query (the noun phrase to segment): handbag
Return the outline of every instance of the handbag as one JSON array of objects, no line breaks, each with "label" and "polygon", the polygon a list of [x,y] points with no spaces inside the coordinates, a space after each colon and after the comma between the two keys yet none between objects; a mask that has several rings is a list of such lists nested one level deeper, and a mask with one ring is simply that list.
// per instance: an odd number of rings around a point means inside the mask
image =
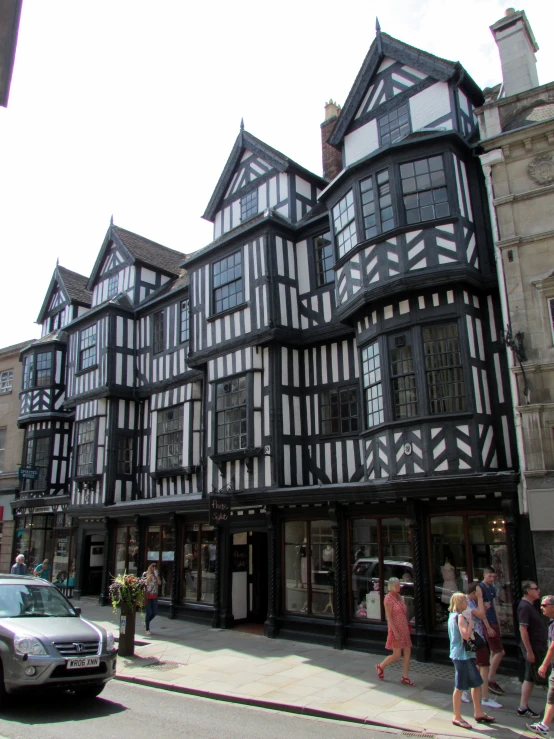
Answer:
[{"label": "handbag", "polygon": [[485,641],[480,635],[480,634],[474,631],[471,638],[467,640],[463,640],[464,648],[466,652],[476,652],[480,649],[485,646]]}]

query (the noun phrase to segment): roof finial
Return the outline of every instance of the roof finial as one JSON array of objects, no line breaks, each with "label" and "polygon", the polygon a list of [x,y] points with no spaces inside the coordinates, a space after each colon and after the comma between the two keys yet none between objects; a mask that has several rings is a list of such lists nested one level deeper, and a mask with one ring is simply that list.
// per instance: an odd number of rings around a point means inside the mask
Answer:
[{"label": "roof finial", "polygon": [[244,131],[244,120],[245,119],[241,118],[240,129],[242,131]]},{"label": "roof finial", "polygon": [[379,22],[378,17],[376,17],[376,32],[378,35],[381,31],[380,23]]},{"label": "roof finial", "polygon": [[56,267],[60,266],[59,265],[59,257],[57,257],[56,263]]},{"label": "roof finial", "polygon": [[112,213],[110,220],[110,226],[113,226],[113,215]]},{"label": "roof finial", "polygon": [[383,54],[382,40],[381,35],[381,29],[378,17],[376,17],[376,33],[377,47],[379,54]]}]

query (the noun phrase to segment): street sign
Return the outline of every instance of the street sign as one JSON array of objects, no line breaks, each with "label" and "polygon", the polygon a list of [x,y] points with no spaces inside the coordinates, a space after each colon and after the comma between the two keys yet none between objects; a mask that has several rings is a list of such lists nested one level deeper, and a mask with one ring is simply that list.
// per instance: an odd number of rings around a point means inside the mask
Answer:
[{"label": "street sign", "polygon": [[18,471],[18,478],[21,480],[31,480],[35,481],[39,479],[40,471],[38,467],[21,467]]},{"label": "street sign", "polygon": [[209,501],[209,522],[211,525],[224,526],[228,525],[231,517],[231,496],[223,496],[211,495]]}]

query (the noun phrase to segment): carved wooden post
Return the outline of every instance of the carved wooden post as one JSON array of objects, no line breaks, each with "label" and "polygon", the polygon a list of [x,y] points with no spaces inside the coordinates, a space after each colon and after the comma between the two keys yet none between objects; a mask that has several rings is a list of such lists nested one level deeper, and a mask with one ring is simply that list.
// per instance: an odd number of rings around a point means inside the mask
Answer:
[{"label": "carved wooden post", "polygon": [[333,580],[333,608],[335,620],[335,636],[334,645],[335,649],[342,649],[344,642],[344,597],[346,580],[343,565],[343,560],[342,556],[343,546],[341,540],[341,530],[343,522],[342,508],[339,503],[334,503],[329,506],[329,515],[332,522],[332,533],[334,557],[333,562],[334,573]]},{"label": "carved wooden post", "polygon": [[415,503],[408,504],[409,525],[412,543],[413,555],[415,623],[415,629],[413,634],[415,643],[415,657],[417,661],[426,661],[427,655],[427,638],[425,624],[425,594],[428,590],[428,582],[427,569],[422,550],[421,526],[418,517],[418,510]]},{"label": "carved wooden post", "polygon": [[268,529],[268,611],[264,629],[265,635],[270,638],[274,638],[276,634],[276,614],[277,610],[276,606],[277,590],[277,563],[276,540],[276,531],[274,506],[268,505],[266,511],[266,518]]}]

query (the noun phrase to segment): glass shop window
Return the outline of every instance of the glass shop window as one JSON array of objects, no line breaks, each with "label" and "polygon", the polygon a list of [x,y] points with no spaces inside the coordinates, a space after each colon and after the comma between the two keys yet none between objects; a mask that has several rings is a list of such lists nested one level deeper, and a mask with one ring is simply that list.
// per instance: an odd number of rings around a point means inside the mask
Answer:
[{"label": "glass shop window", "polygon": [[138,575],[138,531],[135,526],[122,526],[117,528],[116,535],[115,574],[117,575],[125,573]]},{"label": "glass shop window", "polygon": [[324,520],[307,521],[290,521],[285,523],[285,610],[298,613],[330,617],[334,616],[333,603],[334,581],[334,555],[331,522]]},{"label": "glass shop window", "polygon": [[162,582],[159,592],[159,598],[171,598],[173,581],[173,577],[175,554],[175,538],[170,525],[156,525],[148,527],[147,538],[147,566],[152,563],[157,564],[158,573]]},{"label": "glass shop window", "polygon": [[60,587],[74,587],[75,583],[75,553],[74,549],[75,541],[70,532],[64,531],[56,531],[54,534],[54,540],[52,570],[52,582]]},{"label": "glass shop window", "polygon": [[484,567],[493,567],[496,572],[496,584],[497,598],[496,609],[502,633],[514,635],[513,602],[513,587],[511,579],[508,546],[506,535],[505,522],[499,514],[486,514],[467,516],[437,516],[430,519],[431,548],[433,583],[433,608],[436,627],[446,628],[450,598],[453,592],[465,592],[469,583],[475,580],[482,581]]},{"label": "glass shop window", "polygon": [[216,545],[216,532],[214,527],[206,524],[195,524],[186,526],[184,538],[184,546],[182,592],[184,600],[189,601],[213,604],[215,595]]},{"label": "glass shop window", "polygon": [[385,621],[383,600],[388,591],[388,580],[394,576],[401,581],[401,594],[406,605],[408,619],[415,624],[414,589],[414,577],[410,528],[408,519],[398,518],[384,518],[378,519],[361,518],[350,521],[350,562],[351,578],[350,599],[352,616],[357,619]]}]

